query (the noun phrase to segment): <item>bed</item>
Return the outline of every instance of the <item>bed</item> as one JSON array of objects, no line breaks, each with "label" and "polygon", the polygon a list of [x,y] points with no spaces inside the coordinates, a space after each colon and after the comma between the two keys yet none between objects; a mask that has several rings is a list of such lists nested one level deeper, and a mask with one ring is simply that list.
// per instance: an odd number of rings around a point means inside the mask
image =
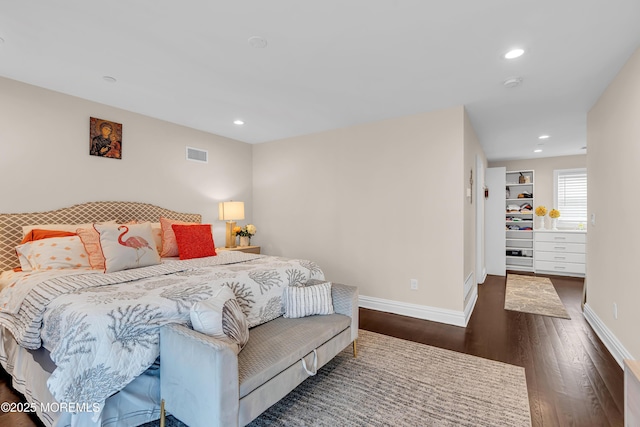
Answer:
[{"label": "bed", "polygon": [[[159,328],[168,323],[189,324],[190,305],[208,298],[223,285],[232,289],[251,327],[280,316],[282,287],[324,277],[322,270],[313,262],[222,250],[218,255],[184,260],[163,257],[159,263],[109,272],[89,267],[43,269],[15,273],[10,271],[17,264],[16,249],[22,239],[25,225],[77,224],[113,222],[122,230],[125,223],[145,224],[156,223],[162,218],[194,224],[202,222],[200,215],[175,212],[154,205],[131,202],[92,202],[54,211],[26,214],[0,214],[0,271],[4,272],[0,277],[0,363],[11,376],[13,387],[23,395],[46,426],[134,426],[158,419],[160,415],[159,364]],[[58,242],[51,238],[42,242]]]}]

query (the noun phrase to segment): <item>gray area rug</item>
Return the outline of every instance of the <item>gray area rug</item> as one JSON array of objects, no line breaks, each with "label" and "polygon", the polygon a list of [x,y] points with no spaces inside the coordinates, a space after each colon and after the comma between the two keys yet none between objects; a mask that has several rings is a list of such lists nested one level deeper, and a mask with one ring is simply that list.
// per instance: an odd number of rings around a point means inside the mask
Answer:
[{"label": "gray area rug", "polygon": [[[351,346],[347,348],[321,369],[315,377],[311,377],[252,422],[250,426],[436,426],[531,426],[530,413],[524,368],[360,330],[358,342],[359,357],[353,358]],[[167,427],[181,427],[185,425],[171,417],[167,417]],[[159,426],[157,421],[146,426]]]},{"label": "gray area rug", "polygon": [[550,279],[542,277],[508,274],[507,278],[504,309],[508,310],[517,311],[534,314],[571,319],[559,297]]}]

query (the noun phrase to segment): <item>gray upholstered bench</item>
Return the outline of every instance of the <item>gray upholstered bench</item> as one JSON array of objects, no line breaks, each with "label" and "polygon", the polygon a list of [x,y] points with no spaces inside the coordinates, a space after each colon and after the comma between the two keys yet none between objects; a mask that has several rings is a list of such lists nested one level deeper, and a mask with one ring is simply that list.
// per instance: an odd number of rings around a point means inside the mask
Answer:
[{"label": "gray upholstered bench", "polygon": [[249,330],[249,342],[238,355],[229,344],[180,325],[168,325],[161,329],[160,353],[161,357],[161,392],[167,411],[191,427],[206,426],[244,426],[287,394],[351,343],[356,356],[356,342],[358,331],[358,288],[334,283],[332,287],[332,296],[335,314],[311,316],[297,319],[278,318]]}]

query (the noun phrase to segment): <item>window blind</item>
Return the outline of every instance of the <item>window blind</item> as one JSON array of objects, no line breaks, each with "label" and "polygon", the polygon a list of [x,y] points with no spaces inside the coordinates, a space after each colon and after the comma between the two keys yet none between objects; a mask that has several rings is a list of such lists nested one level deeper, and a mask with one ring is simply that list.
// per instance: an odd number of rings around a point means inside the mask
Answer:
[{"label": "window blind", "polygon": [[583,222],[587,223],[587,173],[586,169],[575,169],[571,170],[556,170],[556,205],[561,214],[559,221]]}]

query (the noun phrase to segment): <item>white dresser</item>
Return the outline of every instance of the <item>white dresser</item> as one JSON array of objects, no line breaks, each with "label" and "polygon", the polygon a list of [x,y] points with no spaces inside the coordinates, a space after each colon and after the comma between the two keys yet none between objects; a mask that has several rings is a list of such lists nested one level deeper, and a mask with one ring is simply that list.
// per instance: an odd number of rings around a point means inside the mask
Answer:
[{"label": "white dresser", "polygon": [[545,230],[535,230],[534,235],[534,243],[535,257],[534,269],[536,273],[551,274],[571,276],[584,277],[586,272],[586,231],[582,230],[563,230],[559,231]]}]

